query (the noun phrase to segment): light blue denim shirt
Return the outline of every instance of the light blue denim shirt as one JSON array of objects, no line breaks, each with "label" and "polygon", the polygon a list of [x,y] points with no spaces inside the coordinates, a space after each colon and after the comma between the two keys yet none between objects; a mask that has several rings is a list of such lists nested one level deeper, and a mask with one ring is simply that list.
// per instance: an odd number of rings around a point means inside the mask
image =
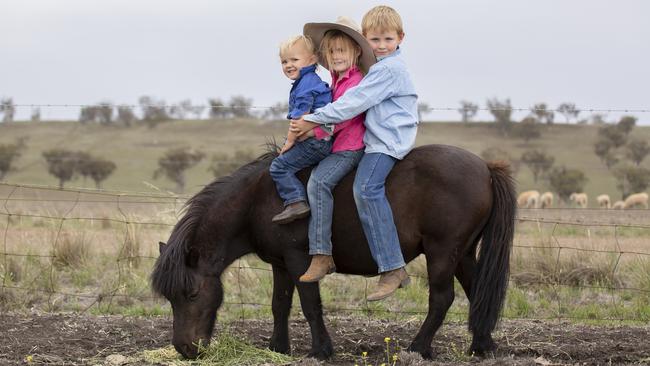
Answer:
[{"label": "light blue denim shirt", "polygon": [[398,49],[391,54],[379,59],[377,63],[371,66],[368,73],[357,86],[349,89],[336,101],[316,110],[313,114],[304,115],[305,120],[325,125],[340,123],[366,111],[364,143],[366,153],[383,153],[401,160],[414,147],[418,123],[417,104],[417,95],[404,61],[400,56],[401,51]]}]

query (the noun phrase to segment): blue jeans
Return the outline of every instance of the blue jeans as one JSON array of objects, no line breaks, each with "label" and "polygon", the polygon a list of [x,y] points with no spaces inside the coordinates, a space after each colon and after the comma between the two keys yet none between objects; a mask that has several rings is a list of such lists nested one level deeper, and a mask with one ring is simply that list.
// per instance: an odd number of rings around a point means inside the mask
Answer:
[{"label": "blue jeans", "polygon": [[314,255],[318,254],[325,255],[332,255],[332,245],[331,238],[332,234],[333,198],[332,190],[345,176],[357,166],[363,155],[365,150],[361,149],[356,151],[342,151],[331,154],[321,161],[317,167],[312,171],[307,187],[308,197],[311,210],[311,217],[309,223],[309,254]]},{"label": "blue jeans", "polygon": [[405,266],[405,264],[401,250],[399,240],[390,205],[385,194],[385,181],[397,160],[389,155],[378,153],[370,153],[364,155],[358,166],[353,187],[354,198],[365,235],[370,247],[372,255],[379,268],[379,273],[390,271]]},{"label": "blue jeans", "polygon": [[296,141],[295,145],[283,154],[275,158],[272,162],[269,170],[271,176],[275,183],[278,192],[285,206],[297,202],[307,200],[307,196],[303,185],[294,174],[305,168],[316,164],[330,154],[332,145],[332,140],[320,140],[313,138],[309,138],[303,141]]}]

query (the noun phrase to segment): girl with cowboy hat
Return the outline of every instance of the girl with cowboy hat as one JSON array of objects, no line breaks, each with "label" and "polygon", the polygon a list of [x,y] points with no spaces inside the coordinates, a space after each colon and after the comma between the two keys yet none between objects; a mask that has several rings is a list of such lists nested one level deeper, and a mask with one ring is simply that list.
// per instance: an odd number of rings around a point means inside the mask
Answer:
[{"label": "girl with cowboy hat", "polygon": [[[308,198],[311,209],[311,216],[309,224],[309,254],[313,256],[310,267],[299,279],[303,282],[317,282],[327,274],[336,271],[332,255],[332,234],[333,198],[332,191],[339,181],[357,166],[363,155],[365,146],[363,142],[365,113],[363,113],[334,126],[321,125],[308,132],[319,138],[332,135],[334,139],[331,154],[324,158],[312,172],[307,186]],[[354,21],[346,17],[340,17],[333,23],[307,23],[302,32],[320,46],[320,63],[332,73],[332,96],[334,102],[349,89],[357,85],[376,61],[371,47]]]}]

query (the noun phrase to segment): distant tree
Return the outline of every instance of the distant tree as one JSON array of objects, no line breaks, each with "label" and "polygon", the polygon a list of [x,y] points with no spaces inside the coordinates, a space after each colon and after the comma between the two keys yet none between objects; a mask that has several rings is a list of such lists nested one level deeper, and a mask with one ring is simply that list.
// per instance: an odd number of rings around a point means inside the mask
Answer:
[{"label": "distant tree", "polygon": [[171,117],[182,120],[186,119],[187,114],[192,112],[192,108],[193,108],[191,100],[187,99],[181,101],[177,104],[170,107],[169,113]]},{"label": "distant tree", "polygon": [[542,151],[538,150],[530,150],[523,153],[521,157],[521,161],[530,169],[533,174],[534,182],[537,183],[538,178],[546,174],[551,168],[555,160],[555,158],[549,155]]},{"label": "distant tree", "polygon": [[30,121],[36,123],[40,122],[41,120],[41,113],[40,108],[36,107],[34,107],[31,112],[31,116]]},{"label": "distant tree", "polygon": [[86,180],[91,174],[91,168],[90,168],[93,157],[89,153],[85,152],[78,151],[74,153],[76,161],[75,169],[76,173],[80,174],[84,178],[84,184]]},{"label": "distant tree", "polygon": [[626,145],[626,157],[627,157],[638,166],[641,164],[641,163],[650,152],[650,144],[645,140],[635,139],[631,141]]},{"label": "distant tree", "polygon": [[176,188],[177,192],[183,192],[185,187],[185,171],[199,163],[205,156],[203,152],[197,151],[193,152],[186,148],[176,148],[166,151],[165,153],[158,161],[159,168],[154,173],[153,178],[156,179],[161,175],[165,175],[167,178],[176,183],[177,187]]},{"label": "distant tree", "polygon": [[601,140],[605,140],[609,142],[613,148],[618,148],[624,145],[627,141],[627,137],[621,128],[616,125],[602,125],[598,130],[598,134]]},{"label": "distant tree", "polygon": [[557,109],[558,112],[564,115],[565,119],[568,124],[570,120],[572,118],[577,118],[581,111],[577,109],[575,104],[573,103],[561,103]]},{"label": "distant tree", "polygon": [[212,172],[213,176],[217,178],[231,174],[240,167],[253,160],[255,157],[254,153],[250,150],[236,150],[233,156],[223,153],[213,155],[211,161],[208,171]]},{"label": "distant tree", "polygon": [[207,100],[210,108],[209,113],[209,119],[224,119],[228,117],[230,113],[230,110],[220,98],[212,98]]},{"label": "distant tree", "polygon": [[606,119],[606,115],[597,113],[595,113],[591,115],[591,123],[594,125],[603,125],[607,124]]},{"label": "distant tree", "polygon": [[13,170],[13,164],[17,158],[19,158],[21,154],[21,147],[17,144],[0,144],[0,181],[2,181],[9,172]]},{"label": "distant tree", "polygon": [[288,112],[288,102],[278,102],[273,105],[266,110],[263,115],[263,118],[269,120],[273,120],[286,119]]},{"label": "distant tree", "polygon": [[515,125],[514,130],[514,134],[519,137],[524,139],[527,144],[531,139],[536,139],[541,137],[541,126],[539,122],[533,117],[527,117],[519,123]]},{"label": "distant tree", "polygon": [[609,169],[619,161],[618,157],[616,155],[614,147],[611,141],[605,138],[600,137],[594,146],[594,152],[599,158],[607,167]]},{"label": "distant tree", "polygon": [[89,105],[90,106],[85,106],[81,107],[80,111],[79,122],[83,124],[97,122],[99,119],[99,110],[97,106]]},{"label": "distant tree", "polygon": [[636,124],[637,120],[637,118],[633,116],[623,116],[619,121],[617,125],[617,126],[626,136],[629,135],[629,134]]},{"label": "distant tree", "polygon": [[190,113],[194,114],[195,118],[195,119],[200,120],[203,113],[206,108],[206,106],[201,104],[197,105],[192,106],[191,111]]},{"label": "distant tree", "polygon": [[548,109],[547,103],[539,103],[534,105],[534,106],[530,108],[532,115],[536,117],[541,124],[543,121],[547,124],[553,124],[554,120],[554,115],[553,111]]},{"label": "distant tree", "polygon": [[112,124],[113,120],[113,112],[114,108],[111,102],[101,102],[97,107],[97,118],[99,123],[103,125],[108,125]]},{"label": "distant tree", "polygon": [[137,119],[137,118],[131,106],[125,105],[121,105],[117,107],[117,112],[116,123],[122,124],[126,127],[129,127],[133,125]]},{"label": "distant tree", "polygon": [[418,119],[421,123],[423,120],[423,115],[427,114],[430,112],[430,108],[428,104],[423,102],[421,102],[417,104]]},{"label": "distant tree", "polygon": [[249,118],[253,116],[252,110],[253,102],[253,98],[247,98],[241,95],[235,95],[237,96],[232,96],[229,102],[230,113],[236,118]]},{"label": "distant tree", "polygon": [[571,194],[575,192],[581,192],[584,190],[584,186],[588,180],[582,171],[575,169],[567,169],[565,166],[553,168],[548,175],[549,183],[553,191],[557,192],[560,199],[566,202]]},{"label": "distant tree", "polygon": [[142,121],[150,128],[154,128],[160,123],[171,120],[171,118],[168,113],[164,100],[156,100],[149,96],[143,96],[139,98],[139,103],[142,110]]},{"label": "distant tree", "polygon": [[645,191],[650,184],[650,170],[646,168],[642,167],[626,164],[616,168],[614,171],[614,176],[617,181],[617,188],[621,193],[623,198],[624,198],[631,194]]},{"label": "distant tree", "polygon": [[510,164],[511,169],[515,173],[519,170],[520,161],[515,159],[506,151],[498,147],[489,147],[481,152],[481,157],[486,161],[504,161]]},{"label": "distant tree", "polygon": [[494,98],[487,101],[487,106],[490,112],[495,118],[495,122],[499,130],[502,135],[507,136],[511,128],[512,123],[511,119],[512,111],[512,107],[509,99],[504,100],[506,101],[501,101],[496,98]]},{"label": "distant tree", "polygon": [[479,106],[478,105],[468,101],[460,101],[461,106],[458,110],[458,111],[461,115],[461,119],[463,123],[467,123],[477,114]]},{"label": "distant tree", "polygon": [[4,98],[0,100],[0,112],[3,113],[3,118],[2,122],[5,123],[10,123],[14,121],[15,107],[12,98]]},{"label": "distant tree", "polygon": [[42,153],[47,163],[48,167],[48,172],[59,180],[59,188],[63,189],[65,182],[66,182],[72,179],[76,171],[78,156],[79,155],[75,152],[63,149],[52,149]]},{"label": "distant tree", "polygon": [[116,166],[114,162],[100,158],[93,158],[89,163],[89,174],[91,178],[95,183],[97,189],[101,189],[101,183],[111,175],[116,168]]}]

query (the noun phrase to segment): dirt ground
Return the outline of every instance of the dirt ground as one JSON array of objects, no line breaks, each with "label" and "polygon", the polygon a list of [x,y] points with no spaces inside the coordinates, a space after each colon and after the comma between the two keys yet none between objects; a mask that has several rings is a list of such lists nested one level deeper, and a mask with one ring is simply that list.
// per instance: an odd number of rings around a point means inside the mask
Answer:
[{"label": "dirt ground", "polygon": [[[464,323],[445,324],[434,338],[433,346],[437,355],[433,362],[425,362],[409,354],[400,354],[405,357],[398,365],[643,365],[650,364],[650,326],[586,326],[554,321],[517,321],[503,321],[494,337],[500,347],[494,356],[486,359],[472,358],[463,354],[470,342]],[[171,320],[166,317],[145,318],[114,316],[96,316],[72,314],[53,315],[49,314],[25,315],[1,314],[0,319],[0,365],[44,364],[67,365],[142,365],[141,351],[167,346],[170,342]],[[384,337],[390,337],[403,347],[407,346],[419,327],[419,321],[392,322],[360,317],[329,317],[327,323],[334,343],[336,355],[322,365],[352,365],[360,362],[362,352],[368,352],[369,363],[380,364],[385,351]],[[256,346],[263,347],[267,344],[272,328],[271,321],[248,320],[231,324],[232,332],[247,339]],[[294,356],[303,357],[308,352],[311,340],[306,322],[297,318],[291,322],[292,351]],[[317,365],[310,360],[301,360],[295,365]],[[116,355],[126,356],[126,361],[116,361]]]}]

